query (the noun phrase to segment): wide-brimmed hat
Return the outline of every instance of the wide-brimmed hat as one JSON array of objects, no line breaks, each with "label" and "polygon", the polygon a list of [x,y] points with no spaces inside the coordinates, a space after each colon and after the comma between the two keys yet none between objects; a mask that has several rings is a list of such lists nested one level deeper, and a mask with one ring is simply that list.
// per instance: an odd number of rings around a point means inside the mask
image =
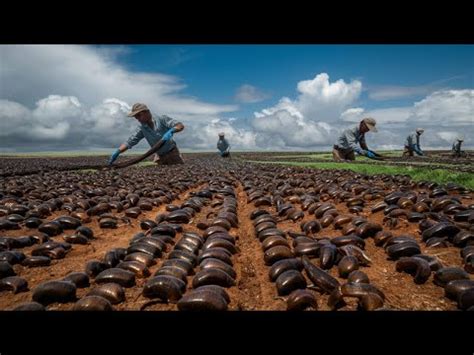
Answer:
[{"label": "wide-brimmed hat", "polygon": [[425,131],[424,130],[423,128],[417,128],[416,131],[416,133],[421,134]]},{"label": "wide-brimmed hat", "polygon": [[375,126],[376,124],[376,122],[374,118],[368,117],[369,118],[365,118],[361,121],[368,127],[369,130],[373,132],[377,132],[377,130]]},{"label": "wide-brimmed hat", "polygon": [[144,104],[140,103],[133,104],[131,112],[129,113],[128,114],[129,117],[133,117],[139,113],[143,111],[149,111],[148,107]]},{"label": "wide-brimmed hat", "polygon": [[459,135],[459,137],[458,135],[456,139],[458,139],[456,140],[462,142],[464,140],[464,136],[462,135]]},{"label": "wide-brimmed hat", "polygon": [[226,135],[223,133],[225,132],[221,132],[217,135],[222,136]]}]

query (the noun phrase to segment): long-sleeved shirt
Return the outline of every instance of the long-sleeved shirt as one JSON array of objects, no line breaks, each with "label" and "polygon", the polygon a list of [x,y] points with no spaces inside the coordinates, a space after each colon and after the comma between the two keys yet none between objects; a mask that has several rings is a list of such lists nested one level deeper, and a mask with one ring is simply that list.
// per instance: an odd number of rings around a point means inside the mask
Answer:
[{"label": "long-sleeved shirt", "polygon": [[414,145],[421,149],[420,144],[420,135],[416,133],[415,133],[408,135],[405,144],[406,147],[412,148]]},{"label": "long-sleeved shirt", "polygon": [[462,142],[460,141],[455,141],[452,148],[453,152],[459,153],[461,152],[461,148]]},{"label": "long-sleeved shirt", "polygon": [[[340,136],[337,141],[336,146],[343,150],[350,151],[354,151],[362,155],[367,154],[368,149],[365,140],[365,134],[361,133],[358,126],[351,129],[346,129]],[[358,143],[359,144],[361,148],[358,147]]]},{"label": "long-sleeved shirt", "polygon": [[[125,144],[129,150],[130,149],[137,144],[144,138],[146,139],[150,146],[152,146],[156,144],[168,130],[180,123],[166,115],[161,115],[163,116],[158,116],[158,120],[152,119],[155,128],[151,128],[148,124],[144,124],[140,123],[135,132],[130,136]],[[171,151],[176,145],[173,139],[170,139],[164,143],[164,144],[157,152],[158,155],[163,155]]]},{"label": "long-sleeved shirt", "polygon": [[220,138],[218,141],[217,145],[217,149],[222,152],[226,151],[230,146],[228,142],[225,138]]}]

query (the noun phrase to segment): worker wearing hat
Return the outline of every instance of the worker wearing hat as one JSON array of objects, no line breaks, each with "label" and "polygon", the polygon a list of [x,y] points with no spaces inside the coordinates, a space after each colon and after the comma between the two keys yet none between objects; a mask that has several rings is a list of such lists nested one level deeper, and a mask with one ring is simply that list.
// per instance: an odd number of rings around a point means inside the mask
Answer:
[{"label": "worker wearing hat", "polygon": [[376,153],[368,149],[365,139],[365,133],[370,132],[377,132],[375,119],[371,118],[364,118],[359,125],[351,129],[345,130],[338,139],[337,143],[333,146],[333,157],[335,161],[355,160],[355,153],[374,159],[376,158]]},{"label": "worker wearing hat", "polygon": [[226,138],[225,139],[225,135],[222,131],[220,134],[219,132],[219,139],[217,143],[217,149],[219,150],[219,154],[223,157],[229,157],[230,155],[230,146]]},{"label": "worker wearing hat", "polygon": [[405,143],[403,155],[404,157],[409,156],[414,156],[414,151],[418,156],[423,156],[424,154],[425,153],[421,150],[420,143],[420,137],[422,133],[423,135],[424,129],[422,128],[417,128],[416,131],[408,136]]},{"label": "worker wearing hat", "polygon": [[163,165],[180,164],[184,163],[177,146],[175,142],[172,138],[174,133],[182,131],[185,128],[183,124],[165,115],[159,116],[157,120],[154,119],[150,111],[146,105],[141,103],[134,104],[130,113],[128,113],[128,117],[134,117],[140,124],[134,133],[130,136],[126,142],[120,145],[114,152],[109,160],[109,164],[112,164],[118,157],[122,153],[136,145],[145,137],[150,146],[154,146],[160,139],[166,141],[157,152],[155,156],[155,161]]},{"label": "worker wearing hat", "polygon": [[465,152],[461,151],[461,146],[464,139],[465,138],[461,135],[459,136],[458,136],[453,144],[452,149],[453,154],[452,152],[453,157],[460,157],[465,154],[463,153]]}]

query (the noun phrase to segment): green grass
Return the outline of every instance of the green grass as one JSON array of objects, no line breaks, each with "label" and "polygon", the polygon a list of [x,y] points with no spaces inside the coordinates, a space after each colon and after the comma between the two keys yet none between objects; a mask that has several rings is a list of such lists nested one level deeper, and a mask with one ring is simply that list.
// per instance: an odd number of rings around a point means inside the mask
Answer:
[{"label": "green grass", "polygon": [[385,174],[396,175],[400,174],[410,176],[413,180],[418,181],[424,180],[436,182],[442,184],[452,182],[470,189],[474,189],[474,175],[470,173],[456,172],[443,169],[432,169],[413,167],[401,167],[377,164],[377,165],[347,163],[325,162],[306,163],[302,162],[260,161],[249,161],[249,162],[269,164],[277,164],[307,167],[319,169],[344,169],[367,175]]}]

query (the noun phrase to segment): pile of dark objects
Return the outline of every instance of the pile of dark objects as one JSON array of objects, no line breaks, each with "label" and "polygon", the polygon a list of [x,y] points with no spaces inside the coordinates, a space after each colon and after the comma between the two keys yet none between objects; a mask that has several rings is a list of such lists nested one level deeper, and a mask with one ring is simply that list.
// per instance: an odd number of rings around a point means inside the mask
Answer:
[{"label": "pile of dark objects", "polygon": [[[67,170],[67,165],[52,163],[51,169],[26,173],[23,165],[3,165],[0,189],[0,298],[3,292],[18,294],[30,292],[32,301],[13,306],[12,310],[47,310],[53,304],[72,304],[71,310],[113,310],[126,301],[126,289],[138,287],[144,302],[140,309],[146,309],[155,304],[165,304],[182,311],[225,310],[239,301],[231,299],[228,290],[240,283],[235,266],[243,252],[238,247],[240,220],[238,210],[251,207],[246,215],[260,244],[269,284],[275,286],[275,295],[286,302],[287,310],[318,310],[318,295],[329,295],[327,303],[330,310],[387,310],[385,294],[368,276],[364,269],[376,266],[366,248],[368,241],[382,250],[397,272],[411,274],[416,285],[431,282],[444,289],[445,297],[455,302],[459,310],[474,310],[474,205],[462,201],[472,200],[473,192],[454,184],[441,185],[427,181],[415,182],[406,176],[394,175],[366,176],[343,170],[329,171],[271,165],[248,164],[237,160],[223,161],[206,155],[188,158],[185,165],[136,167],[119,170],[79,172]],[[63,278],[44,281],[31,290],[22,274],[28,269],[67,263],[68,255],[80,245],[95,245],[98,231],[137,227],[142,231],[128,235],[128,246],[108,249],[100,259],[87,260],[82,269],[71,272]],[[463,267],[444,265],[437,257],[425,252],[434,248],[458,248]],[[417,234],[399,235],[396,230],[409,225],[417,226]],[[238,204],[237,189],[246,196],[246,204]],[[324,235],[329,229],[338,231],[338,237]],[[83,296],[78,298],[77,289],[87,289]],[[160,212],[149,218],[143,217],[160,208]],[[329,274],[335,267],[338,277]],[[278,227],[290,223],[293,228]]]}]

